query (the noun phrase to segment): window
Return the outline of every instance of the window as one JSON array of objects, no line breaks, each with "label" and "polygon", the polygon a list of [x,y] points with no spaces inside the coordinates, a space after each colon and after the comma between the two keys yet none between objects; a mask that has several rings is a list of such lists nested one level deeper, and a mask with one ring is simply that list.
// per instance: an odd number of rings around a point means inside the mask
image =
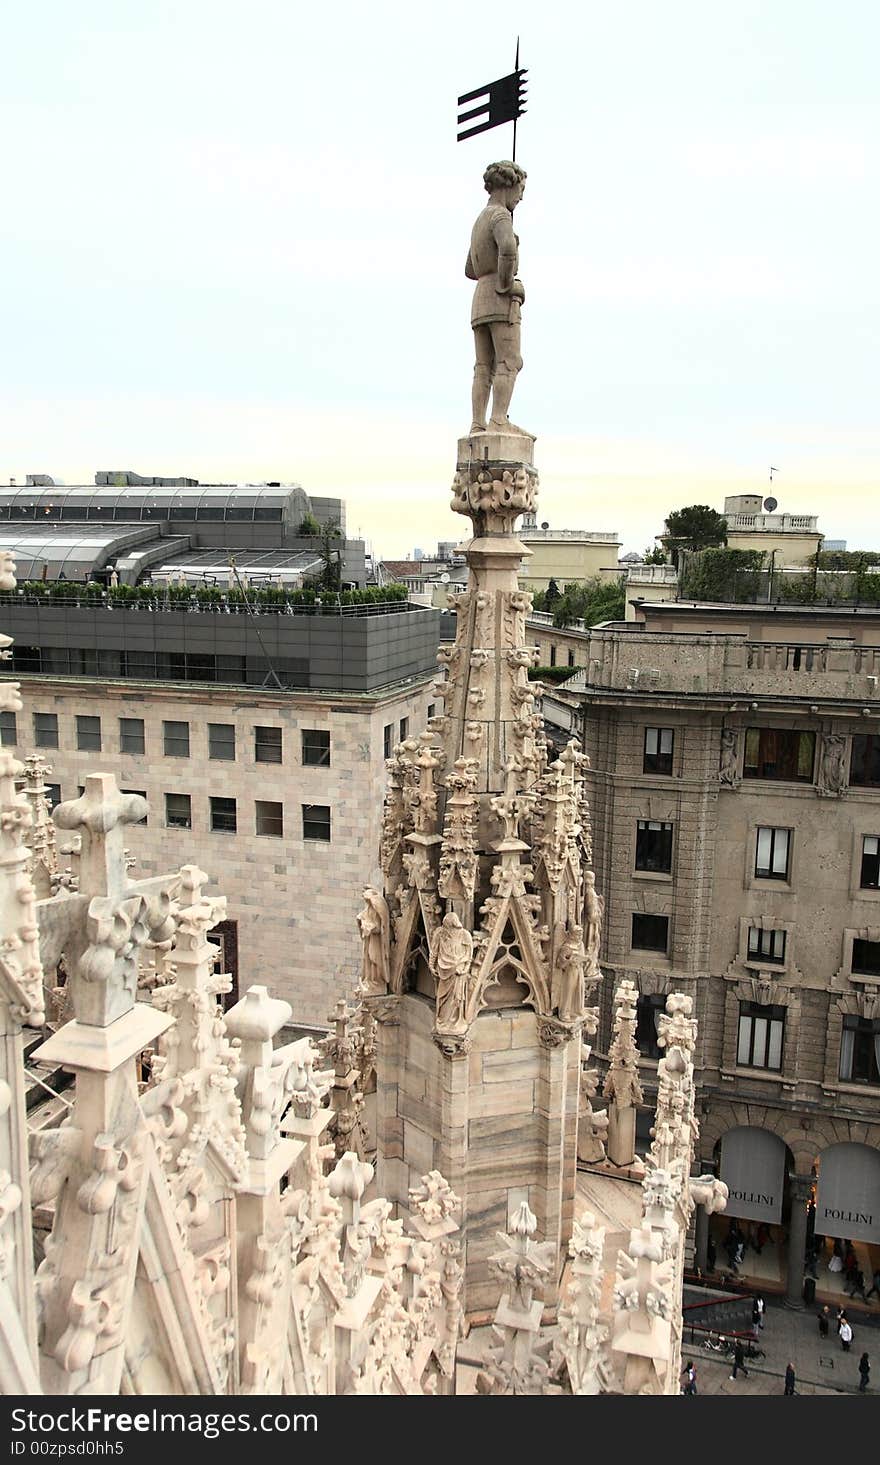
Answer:
[{"label": "window", "polygon": [[638,997],[637,1008],[637,1022],[635,1038],[636,1046],[642,1056],[656,1060],[663,1056],[663,1051],[658,1043],[658,1032],[657,1019],[665,1010],[666,997],[662,993]]},{"label": "window", "polygon": [[432,703],[428,704],[427,711],[427,720],[431,720],[436,714],[436,703]]},{"label": "window", "polygon": [[853,974],[880,977],[880,941],[873,941],[865,939],[853,939],[851,970]]},{"label": "window", "polygon": [[213,760],[222,760],[233,761],[235,757],[235,726],[231,724],[208,723],[208,734],[209,758]]},{"label": "window", "polygon": [[189,723],[185,721],[163,721],[164,755],[171,757],[190,757],[190,746]]},{"label": "window", "polygon": [[399,741],[402,742],[408,738],[409,734],[409,717],[400,718],[399,729]]},{"label": "window", "polygon": [[788,880],[791,838],[791,831],[786,829],[759,827],[757,833],[755,877],[784,880]]},{"label": "window", "polygon": [[632,948],[666,952],[668,948],[668,936],[669,920],[667,916],[633,913],[632,918],[632,933],[631,942]]},{"label": "window", "polygon": [[46,793],[46,798],[50,810],[53,810],[61,801],[61,785],[48,783],[44,785]]},{"label": "window", "polygon": [[16,713],[12,711],[2,711],[0,715],[0,746],[15,746],[17,742],[17,728]]},{"label": "window", "polygon": [[813,777],[816,733],[770,728],[749,728],[746,732],[744,766],[744,777],[768,780],[811,782]]},{"label": "window", "polygon": [[283,837],[283,805],[279,802],[264,801],[256,800],[255,805],[255,823],[257,836]]},{"label": "window", "polygon": [[329,806],[302,805],[303,840],[312,840],[329,841],[331,837],[331,812]]},{"label": "window", "polygon": [[765,962],[784,963],[786,946],[786,934],[784,930],[767,929],[751,927],[748,933],[748,955],[750,959]]},{"label": "window", "polygon": [[210,827],[213,832],[235,833],[237,829],[237,817],[236,802],[235,798],[217,797],[211,797],[209,801],[210,805]]},{"label": "window", "polygon": [[34,726],[34,742],[37,747],[54,748],[59,748],[58,731],[58,720],[56,714],[35,712],[33,716]]},{"label": "window", "polygon": [[649,773],[672,774],[672,767],[674,736],[674,730],[670,728],[646,727],[645,732],[643,771]]},{"label": "window", "polygon": [[850,777],[850,783],[863,786],[880,786],[880,734],[853,735]]},{"label": "window", "polygon": [[637,833],[635,866],[636,870],[670,873],[672,866],[672,848],[673,826],[672,822],[665,822],[649,820],[638,820],[637,825]]},{"label": "window", "polygon": [[76,730],[77,748],[81,751],[101,751],[101,724],[100,717],[94,716],[86,716],[76,715]]},{"label": "window", "polygon": [[568,667],[572,669],[575,665],[575,654],[573,650],[568,650],[567,657]]},{"label": "window", "polygon": [[314,729],[303,729],[302,734],[302,762],[304,766],[330,766],[330,736],[329,731]]},{"label": "window", "polygon": [[781,1006],[766,1006],[751,1002],[740,1002],[740,1009],[737,1054],[737,1066],[769,1069],[777,1072],[781,1071],[785,1014],[785,1008]]},{"label": "window", "polygon": [[876,889],[880,888],[880,836],[871,836],[865,835],[862,841],[862,854],[860,878],[860,888]]},{"label": "window", "polygon": [[259,762],[280,764],[282,760],[282,729],[265,726],[255,726],[254,730],[255,746],[255,761]]},{"label": "window", "polygon": [[392,756],[393,748],[393,724],[386,724],[383,729],[383,758],[388,759]]},{"label": "window", "polygon": [[[136,795],[142,798],[146,801],[147,796],[145,790],[121,789],[120,792],[127,795]],[[141,818],[135,822],[139,825],[146,825],[148,822],[148,810]]]},{"label": "window", "polygon": [[191,806],[191,798],[189,794],[175,793],[165,793],[165,822],[168,827],[191,829],[192,825]]},{"label": "window", "polygon": [[843,1021],[839,1073],[840,1079],[847,1082],[880,1085],[880,1021],[845,1015]]},{"label": "window", "polygon": [[137,718],[119,718],[119,736],[120,752],[135,755],[144,755],[145,749],[144,720]]},{"label": "window", "polygon": [[550,649],[550,659],[549,664],[552,668],[556,665],[557,657],[557,648],[555,644],[551,644]]}]

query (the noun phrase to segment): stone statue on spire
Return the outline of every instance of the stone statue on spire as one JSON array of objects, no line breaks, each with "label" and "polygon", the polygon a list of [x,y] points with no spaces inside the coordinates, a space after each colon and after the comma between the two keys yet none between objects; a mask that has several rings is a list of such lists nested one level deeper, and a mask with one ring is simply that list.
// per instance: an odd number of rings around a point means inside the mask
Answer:
[{"label": "stone statue on spire", "polygon": [[472,395],[472,433],[486,431],[490,392],[493,396],[489,430],[529,434],[509,421],[508,410],[517,375],[523,365],[520,353],[520,315],[525,296],[522,283],[518,278],[518,239],[511,224],[513,211],[524,195],[526,172],[513,161],[491,163],[484,173],[484,185],[490,199],[474,223],[465,269],[467,278],[476,281],[471,314],[476,356]]}]

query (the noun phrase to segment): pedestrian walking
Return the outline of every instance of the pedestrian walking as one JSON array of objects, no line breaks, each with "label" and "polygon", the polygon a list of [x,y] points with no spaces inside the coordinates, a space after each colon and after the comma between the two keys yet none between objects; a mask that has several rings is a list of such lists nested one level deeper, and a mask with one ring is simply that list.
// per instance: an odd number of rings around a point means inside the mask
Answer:
[{"label": "pedestrian walking", "polygon": [[830,1313],[827,1305],[822,1308],[821,1312],[817,1314],[819,1332],[820,1338],[827,1338],[829,1334]]},{"label": "pedestrian walking", "polygon": [[853,1330],[851,1325],[845,1316],[840,1326],[840,1338],[843,1351],[849,1352],[853,1338]]},{"label": "pedestrian walking", "polygon": [[858,1367],[860,1378],[859,1391],[863,1393],[867,1391],[870,1369],[869,1356],[867,1352],[863,1352],[860,1359]]},{"label": "pedestrian walking", "polygon": [[732,1380],[735,1380],[740,1369],[748,1378],[749,1372],[745,1365],[745,1353],[743,1345],[740,1339],[737,1339],[735,1344],[733,1373],[728,1377]]},{"label": "pedestrian walking", "polygon": [[683,1371],[685,1380],[682,1390],[683,1394],[690,1396],[697,1396],[697,1384],[696,1369],[693,1362],[689,1362]]},{"label": "pedestrian walking", "polygon": [[753,1302],[752,1316],[753,1322],[753,1327],[759,1330],[763,1329],[765,1304],[762,1296],[758,1295]]},{"label": "pedestrian walking", "polygon": [[794,1368],[791,1362],[788,1362],[785,1374],[784,1395],[795,1395],[795,1390],[796,1376]]}]

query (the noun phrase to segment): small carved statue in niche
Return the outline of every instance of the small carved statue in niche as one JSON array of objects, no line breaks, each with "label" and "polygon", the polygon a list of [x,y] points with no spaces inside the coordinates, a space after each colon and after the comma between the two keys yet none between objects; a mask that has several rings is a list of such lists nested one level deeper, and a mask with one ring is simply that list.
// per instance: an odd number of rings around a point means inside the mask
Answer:
[{"label": "small carved statue in niche", "polygon": [[596,890],[594,873],[588,870],[584,876],[584,921],[586,941],[585,958],[585,976],[588,981],[595,981],[601,979],[599,960],[605,902],[603,897]]},{"label": "small carved statue in niche", "polygon": [[719,775],[719,780],[721,784],[729,786],[737,786],[739,782],[739,735],[737,730],[729,728],[724,728],[721,735],[721,749]]},{"label": "small carved statue in niche", "polygon": [[383,895],[371,886],[364,890],[365,905],[357,918],[363,945],[362,990],[366,995],[381,995],[388,991],[390,980],[389,963],[390,941],[390,916],[387,903]]},{"label": "small carved statue in niche", "polygon": [[473,954],[473,937],[454,912],[448,912],[434,938],[432,963],[437,980],[436,1009],[436,1021],[438,1029],[459,1030],[466,1026],[466,1009],[471,961]]},{"label": "small carved statue in niche", "polygon": [[584,1011],[584,945],[578,933],[565,931],[557,953],[554,977],[552,999],[560,1020],[571,1021],[582,1016]]},{"label": "small carved statue in niche", "polygon": [[839,795],[844,791],[846,784],[845,753],[846,749],[846,739],[840,734],[833,733],[823,736],[819,768],[819,792],[830,795]]}]

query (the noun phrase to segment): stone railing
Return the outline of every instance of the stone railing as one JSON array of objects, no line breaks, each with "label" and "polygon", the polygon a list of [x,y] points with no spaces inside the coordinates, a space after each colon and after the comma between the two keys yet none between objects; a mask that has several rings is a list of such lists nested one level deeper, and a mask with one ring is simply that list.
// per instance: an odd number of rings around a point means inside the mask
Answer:
[{"label": "stone railing", "polygon": [[518,532],[518,537],[525,542],[536,540],[546,541],[563,540],[585,540],[606,543],[619,543],[619,536],[616,531],[596,531],[576,529],[543,529],[523,527]]},{"label": "stone railing", "polygon": [[628,691],[673,692],[694,695],[815,697],[862,701],[867,704],[880,704],[880,646],[860,646],[848,638],[828,638],[823,644],[801,645],[795,643],[750,641],[743,635],[694,634],[599,630],[589,632],[588,665],[573,676],[566,689],[608,688]]},{"label": "stone railing", "polygon": [[678,578],[678,572],[675,566],[666,564],[633,564],[626,569],[627,585],[642,584],[657,584],[676,585]]},{"label": "stone railing", "polygon": [[780,514],[760,513],[753,514],[743,513],[732,513],[724,516],[729,529],[750,529],[768,532],[817,532],[817,516],[784,513]]}]

